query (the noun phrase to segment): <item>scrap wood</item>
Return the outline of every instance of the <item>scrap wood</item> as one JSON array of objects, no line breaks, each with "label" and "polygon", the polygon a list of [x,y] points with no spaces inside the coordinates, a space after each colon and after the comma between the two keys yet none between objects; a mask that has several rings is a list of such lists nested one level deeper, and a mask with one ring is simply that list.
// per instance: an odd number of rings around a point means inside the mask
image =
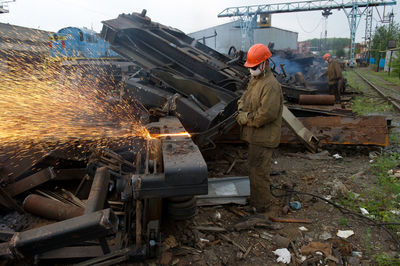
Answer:
[{"label": "scrap wood", "polygon": [[267,246],[261,241],[257,242],[265,249],[267,249]]},{"label": "scrap wood", "polygon": [[216,240],[210,243],[210,245],[215,245],[220,243],[222,241],[219,239]]},{"label": "scrap wood", "polygon": [[232,206],[232,207],[229,208],[230,211],[237,215],[241,217],[250,216],[250,214],[248,212],[244,211]]},{"label": "scrap wood", "polygon": [[306,219],[287,218],[273,217],[269,217],[270,220],[274,222],[278,222],[293,223],[312,223],[312,220]]},{"label": "scrap wood", "polygon": [[332,244],[328,243],[316,242],[312,242],[307,245],[302,246],[301,249],[301,253],[304,255],[308,255],[315,252],[319,251],[322,252],[327,258],[332,252]]},{"label": "scrap wood", "polygon": [[212,226],[196,226],[192,228],[195,229],[202,231],[213,232],[223,232],[227,231],[226,229],[222,227]]},{"label": "scrap wood", "polygon": [[244,254],[243,257],[243,259],[247,257],[252,249],[254,245],[253,243],[251,246],[250,244],[250,246]]},{"label": "scrap wood", "polygon": [[267,218],[261,215],[254,215],[256,216],[244,217],[239,222],[232,226],[237,231],[245,230],[249,229],[253,229],[255,227],[259,227],[268,228],[273,230],[277,230],[281,229],[281,226],[272,224]]},{"label": "scrap wood", "polygon": [[341,254],[344,255],[351,255],[353,250],[353,245],[349,242],[343,239],[336,238],[338,239],[331,239],[332,246],[338,248]]},{"label": "scrap wood", "polygon": [[225,173],[225,174],[229,174],[235,165],[237,161],[236,157],[228,169]]},{"label": "scrap wood", "polygon": [[292,240],[291,242],[290,240],[290,244],[296,256],[296,257],[300,257],[300,255],[297,250],[297,248]]},{"label": "scrap wood", "polygon": [[192,252],[192,254],[198,254],[203,252],[201,250],[186,246],[181,246],[178,248],[185,250],[189,252]]},{"label": "scrap wood", "polygon": [[245,253],[247,251],[244,247],[237,243],[233,240],[231,239],[227,236],[223,234],[219,234],[219,236],[228,242],[239,248],[241,251]]},{"label": "scrap wood", "polygon": [[73,201],[74,204],[80,207],[85,208],[85,203],[75,196],[74,194],[67,190],[63,189],[61,189],[62,191],[63,192],[68,196],[71,201]]}]

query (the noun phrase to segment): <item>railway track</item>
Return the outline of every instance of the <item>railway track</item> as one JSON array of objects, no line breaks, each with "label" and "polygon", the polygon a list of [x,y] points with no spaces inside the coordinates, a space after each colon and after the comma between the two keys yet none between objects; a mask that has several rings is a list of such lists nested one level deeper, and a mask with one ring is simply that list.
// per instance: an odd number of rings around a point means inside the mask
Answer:
[{"label": "railway track", "polygon": [[365,73],[363,74],[356,70],[353,71],[367,84],[383,98],[390,104],[392,105],[394,109],[398,112],[400,112],[400,89],[398,89],[387,87],[381,85],[377,85],[377,84],[372,82],[371,80],[367,78]]}]

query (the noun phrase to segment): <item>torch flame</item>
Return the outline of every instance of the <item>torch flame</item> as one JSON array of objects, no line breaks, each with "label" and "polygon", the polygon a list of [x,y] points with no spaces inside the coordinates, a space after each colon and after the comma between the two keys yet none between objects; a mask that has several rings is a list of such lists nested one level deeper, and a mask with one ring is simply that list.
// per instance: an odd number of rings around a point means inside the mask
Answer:
[{"label": "torch flame", "polygon": [[151,138],[154,139],[164,137],[173,137],[182,136],[191,137],[191,134],[190,133],[185,131],[186,132],[172,133],[156,134],[150,134]]}]

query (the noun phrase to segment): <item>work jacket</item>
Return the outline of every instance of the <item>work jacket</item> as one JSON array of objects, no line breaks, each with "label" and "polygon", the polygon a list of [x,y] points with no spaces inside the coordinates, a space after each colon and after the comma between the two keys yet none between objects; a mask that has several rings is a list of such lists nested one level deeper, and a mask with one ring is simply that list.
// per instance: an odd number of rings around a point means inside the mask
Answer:
[{"label": "work jacket", "polygon": [[334,60],[332,60],[328,63],[328,67],[325,73],[323,73],[328,75],[328,81],[329,85],[337,84],[339,80],[343,78],[342,73],[340,66],[338,62]]},{"label": "work jacket", "polygon": [[239,112],[248,112],[247,123],[241,127],[241,138],[248,143],[270,148],[278,147],[280,140],[283,103],[283,98],[281,86],[269,68],[259,75],[250,79],[247,89],[237,103]]}]

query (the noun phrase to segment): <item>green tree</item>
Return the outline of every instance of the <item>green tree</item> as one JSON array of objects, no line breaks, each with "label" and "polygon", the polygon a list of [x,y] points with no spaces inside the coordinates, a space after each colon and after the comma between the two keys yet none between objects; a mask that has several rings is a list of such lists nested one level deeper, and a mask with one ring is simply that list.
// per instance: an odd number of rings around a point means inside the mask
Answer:
[{"label": "green tree", "polygon": [[345,52],[344,48],[341,48],[337,49],[335,53],[337,57],[344,57],[345,56]]},{"label": "green tree", "polygon": [[377,58],[379,58],[379,51],[386,51],[389,40],[396,40],[398,44],[400,37],[400,28],[398,23],[393,23],[389,25],[384,25],[376,28],[375,32],[372,39],[371,48],[371,56]]},{"label": "green tree", "polygon": [[392,60],[391,67],[393,69],[393,73],[397,74],[399,77],[400,79],[400,51],[396,51],[396,53],[392,55],[395,55]]}]

